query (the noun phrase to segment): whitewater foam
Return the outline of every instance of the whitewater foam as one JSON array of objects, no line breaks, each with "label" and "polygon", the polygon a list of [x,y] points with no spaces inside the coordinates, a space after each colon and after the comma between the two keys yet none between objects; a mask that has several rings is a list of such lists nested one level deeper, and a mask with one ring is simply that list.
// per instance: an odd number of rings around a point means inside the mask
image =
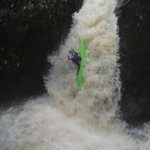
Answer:
[{"label": "whitewater foam", "polygon": [[116,149],[123,150],[127,149],[130,150],[136,150],[136,146],[134,142],[126,135],[122,133],[118,134],[114,132],[113,134],[106,133],[96,134],[89,131],[80,124],[71,119],[66,117],[63,113],[50,106],[50,101],[46,98],[41,98],[28,101],[25,105],[17,108],[11,108],[1,116],[0,121],[0,149],[3,150],[77,150],[75,149],[82,150],[94,150],[92,149],[101,150],[111,150],[109,149],[116,150]]}]

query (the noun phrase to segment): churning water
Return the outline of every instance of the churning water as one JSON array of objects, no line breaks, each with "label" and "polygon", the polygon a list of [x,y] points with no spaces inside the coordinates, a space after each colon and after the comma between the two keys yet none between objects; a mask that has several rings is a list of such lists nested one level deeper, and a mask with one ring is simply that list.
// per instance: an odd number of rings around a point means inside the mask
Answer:
[{"label": "churning water", "polygon": [[[149,130],[150,126],[148,123],[144,125],[143,129],[133,129],[127,130],[124,122],[119,119],[119,108],[118,103],[121,97],[120,90],[121,84],[119,81],[119,66],[117,63],[118,57],[118,43],[119,39],[117,33],[117,19],[113,12],[116,5],[116,0],[85,0],[81,10],[73,15],[73,24],[65,43],[60,48],[59,54],[55,54],[49,58],[54,65],[49,76],[45,77],[45,83],[48,90],[49,96],[42,97],[30,100],[22,106],[14,107],[1,114],[0,121],[0,150],[150,150],[150,136]],[[67,60],[67,56],[70,49],[74,49],[78,50],[80,36],[85,40],[87,49],[86,70],[85,84],[79,92],[77,92],[75,80],[77,70],[76,66]]]}]

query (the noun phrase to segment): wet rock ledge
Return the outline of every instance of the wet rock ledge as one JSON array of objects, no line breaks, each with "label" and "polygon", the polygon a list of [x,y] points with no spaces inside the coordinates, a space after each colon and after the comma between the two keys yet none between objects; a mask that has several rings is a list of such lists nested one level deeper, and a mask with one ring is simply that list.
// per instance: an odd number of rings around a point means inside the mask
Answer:
[{"label": "wet rock ledge", "polygon": [[13,100],[14,99],[19,101],[23,98],[40,95],[46,92],[43,81],[43,75],[48,69],[51,65],[47,63],[47,56],[56,49],[64,38],[68,31],[71,25],[72,21],[71,17],[74,12],[79,10],[82,4],[82,0],[1,0],[0,3],[0,100],[1,104],[0,107],[3,106],[12,104]]}]

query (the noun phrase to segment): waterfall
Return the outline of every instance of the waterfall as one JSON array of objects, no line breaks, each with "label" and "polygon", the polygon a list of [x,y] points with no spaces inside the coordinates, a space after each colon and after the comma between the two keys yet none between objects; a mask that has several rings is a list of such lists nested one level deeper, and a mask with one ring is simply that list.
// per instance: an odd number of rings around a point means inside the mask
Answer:
[{"label": "waterfall", "polygon": [[[117,24],[117,20],[113,12],[116,4],[115,0],[107,2],[103,0],[98,1],[85,1],[83,6],[79,12],[74,14],[73,17],[74,22],[65,44],[60,47],[60,54],[57,56],[51,56],[49,60],[53,61],[54,67],[50,77],[46,82],[47,88],[56,106],[61,108],[63,112],[70,116],[77,116],[88,121],[88,122],[92,122],[96,125],[106,127],[109,121],[113,121],[115,119],[118,108],[118,102],[120,98],[119,67],[117,63],[118,57],[118,47]],[[67,61],[67,56],[70,49],[74,49],[78,50],[79,42],[81,36],[85,41],[87,49],[86,72],[85,83],[81,91],[77,92],[75,79],[77,70],[76,66]],[[103,122],[103,124],[100,123]]]},{"label": "waterfall", "polygon": [[[119,80],[119,65],[117,62],[119,58],[118,49],[119,38],[117,32],[117,19],[114,13],[114,9],[116,5],[116,0],[85,0],[80,11],[73,14],[73,24],[67,37],[64,44],[60,45],[59,52],[49,57],[49,60],[53,63],[53,67],[50,71],[49,75],[45,77],[45,84],[47,88],[49,96],[42,96],[36,99],[29,99],[24,105],[13,107],[1,113],[0,120],[0,149],[3,150],[79,150],[144,150],[148,150],[150,144],[149,133],[150,124],[146,124],[142,129],[126,129],[126,123],[120,120],[119,114],[119,107],[118,103],[121,97],[120,88],[121,88],[121,84]],[[85,82],[80,91],[77,91],[76,86],[76,76],[77,68],[73,63],[67,60],[69,49],[79,49],[79,39],[80,37],[84,38],[87,49],[87,54],[85,72]]]}]

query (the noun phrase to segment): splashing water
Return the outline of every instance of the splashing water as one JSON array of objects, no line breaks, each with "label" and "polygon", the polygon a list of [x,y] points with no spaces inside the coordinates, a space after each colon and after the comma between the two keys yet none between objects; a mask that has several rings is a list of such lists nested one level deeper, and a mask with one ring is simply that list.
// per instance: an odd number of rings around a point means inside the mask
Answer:
[{"label": "splashing water", "polygon": [[[59,55],[50,56],[50,61],[53,61],[54,66],[51,72],[50,76],[46,77],[45,82],[49,95],[48,97],[39,97],[38,99],[30,100],[22,106],[11,108],[1,114],[0,121],[0,150],[144,150],[148,150],[150,145],[150,135],[149,131],[150,125],[146,123],[143,129],[132,129],[127,131],[125,123],[119,120],[119,109],[118,102],[121,96],[120,92],[119,71],[119,65],[117,64],[118,56],[118,48],[117,21],[113,12],[116,5],[116,0],[85,0],[83,6],[79,12],[73,15],[73,24],[65,44],[60,46],[60,51]],[[78,50],[79,42],[79,37],[82,36],[85,41],[87,48],[86,71],[86,76],[85,83],[81,90],[77,93],[75,80],[77,67],[67,60],[68,51],[73,48]]]}]

